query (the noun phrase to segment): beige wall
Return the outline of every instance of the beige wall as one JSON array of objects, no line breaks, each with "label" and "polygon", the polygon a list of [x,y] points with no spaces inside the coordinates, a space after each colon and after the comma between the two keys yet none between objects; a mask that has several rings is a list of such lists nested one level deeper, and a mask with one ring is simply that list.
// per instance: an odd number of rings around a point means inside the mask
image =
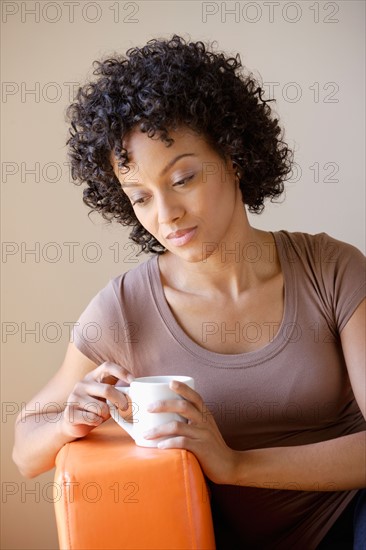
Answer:
[{"label": "beige wall", "polygon": [[[83,81],[94,59],[114,51],[123,52],[130,46],[144,44],[149,38],[189,33],[192,39],[216,39],[220,48],[233,54],[240,52],[243,62],[266,82],[267,90],[272,89],[277,100],[277,110],[285,126],[288,143],[296,147],[297,181],[288,185],[286,202],[278,206],[270,205],[262,216],[252,218],[252,223],[261,228],[297,230],[313,233],[323,231],[364,249],[365,196],[364,185],[364,5],[363,1],[293,2],[108,1],[91,2],[80,0],[72,6],[66,2],[2,2],[2,185],[2,349],[2,483],[3,495],[2,532],[4,549],[54,549],[57,545],[50,486],[52,471],[32,480],[23,480],[10,459],[15,413],[21,403],[30,399],[57,369],[63,357],[68,339],[68,323],[75,321],[92,296],[112,277],[134,266],[134,248],[125,248],[128,233],[119,227],[105,226],[100,220],[90,221],[81,199],[81,189],[71,185],[66,165],[64,112],[72,85]],[[236,15],[227,13],[236,6]],[[70,255],[74,246],[74,262]]]}]

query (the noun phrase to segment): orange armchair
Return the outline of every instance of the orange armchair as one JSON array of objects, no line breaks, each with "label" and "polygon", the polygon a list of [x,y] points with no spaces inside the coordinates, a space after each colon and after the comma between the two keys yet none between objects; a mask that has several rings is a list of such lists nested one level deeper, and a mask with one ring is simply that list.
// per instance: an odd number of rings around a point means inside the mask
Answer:
[{"label": "orange armchair", "polygon": [[85,437],[65,445],[57,454],[54,490],[55,512],[60,546],[61,550],[76,549],[82,550],[107,549],[164,550],[215,549],[215,544],[209,497],[204,477],[198,461],[192,453],[184,450],[164,450],[138,447],[128,435],[112,421],[108,421]]}]

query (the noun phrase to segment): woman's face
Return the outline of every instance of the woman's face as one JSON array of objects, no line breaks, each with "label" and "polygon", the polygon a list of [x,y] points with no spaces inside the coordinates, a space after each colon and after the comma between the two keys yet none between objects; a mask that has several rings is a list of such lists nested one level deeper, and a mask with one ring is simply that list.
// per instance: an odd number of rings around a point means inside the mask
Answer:
[{"label": "woman's face", "polygon": [[185,127],[168,133],[174,140],[174,144],[168,148],[157,136],[153,139],[136,129],[123,141],[123,145],[128,151],[130,171],[119,170],[115,158],[113,162],[114,171],[131,203],[136,216],[144,228],[158,240],[168,251],[188,261],[196,262],[206,258],[226,241],[231,242],[236,230],[240,227],[240,218],[245,216],[245,211],[232,162],[226,161],[211,148],[203,137]]}]

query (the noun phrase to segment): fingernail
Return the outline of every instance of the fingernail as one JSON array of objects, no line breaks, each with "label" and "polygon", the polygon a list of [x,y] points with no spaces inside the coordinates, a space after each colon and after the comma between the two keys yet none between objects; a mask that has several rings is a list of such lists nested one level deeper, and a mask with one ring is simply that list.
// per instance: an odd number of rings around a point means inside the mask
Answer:
[{"label": "fingernail", "polygon": [[148,439],[152,434],[151,430],[146,430],[148,431],[143,432],[143,437],[146,439]]}]

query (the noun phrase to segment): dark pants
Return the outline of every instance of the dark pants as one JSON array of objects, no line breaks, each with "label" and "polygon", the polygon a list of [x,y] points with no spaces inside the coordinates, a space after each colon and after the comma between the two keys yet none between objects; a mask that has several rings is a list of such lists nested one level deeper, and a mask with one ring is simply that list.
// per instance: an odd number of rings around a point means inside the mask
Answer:
[{"label": "dark pants", "polygon": [[[366,550],[366,489],[359,489],[356,494],[319,544],[315,550]],[[232,528],[228,529],[228,527],[222,519],[226,517],[228,507],[230,512],[233,511],[230,507],[230,499],[226,498],[225,504],[228,505],[225,509],[226,516],[222,511],[222,507],[215,506],[212,501],[212,511],[215,530],[216,546],[217,550],[233,550],[250,549],[265,550],[266,546],[257,544],[251,544],[244,540],[244,534],[238,531],[236,533]],[[293,545],[292,550],[299,548],[304,549],[299,540],[299,545]],[[290,550],[289,546],[283,546],[283,550]],[[268,548],[274,546],[269,544]],[[239,487],[234,487],[235,491]],[[229,495],[233,493],[228,493],[225,496]]]},{"label": "dark pants", "polygon": [[366,550],[366,489],[362,489],[358,493],[352,500],[328,532],[317,548],[317,550]]}]

